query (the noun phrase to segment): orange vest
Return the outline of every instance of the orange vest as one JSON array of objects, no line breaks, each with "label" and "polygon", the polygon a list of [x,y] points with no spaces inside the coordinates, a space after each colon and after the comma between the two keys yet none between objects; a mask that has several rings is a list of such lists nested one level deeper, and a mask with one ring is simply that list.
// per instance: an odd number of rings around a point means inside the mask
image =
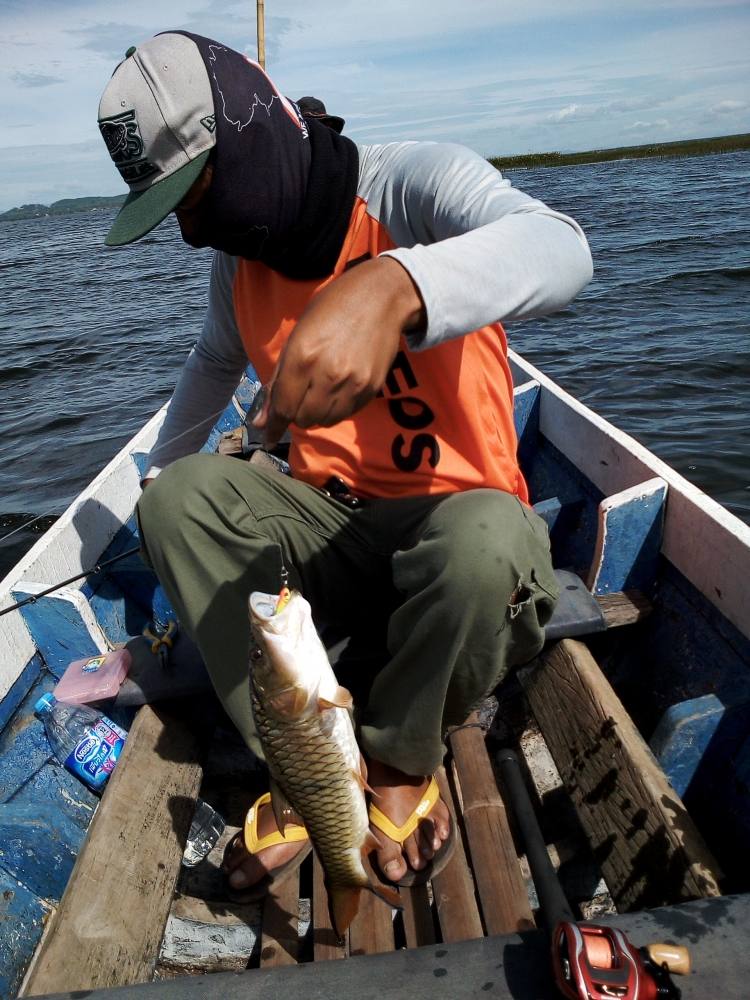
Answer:
[{"label": "orange vest", "polygon": [[[358,412],[331,428],[301,429],[291,425],[290,463],[295,477],[320,488],[332,475],[341,478],[355,494],[364,497],[391,497],[448,493],[489,486],[515,495],[528,503],[528,491],[516,460],[517,443],[513,420],[513,389],[504,330],[498,322],[424,351],[411,351],[403,338],[381,393]],[[271,379],[282,348],[311,297],[344,271],[349,264],[395,247],[384,227],[367,213],[366,203],[357,198],[344,244],[333,274],[324,280],[292,281],[258,261],[239,260],[233,287],[234,314],[246,350],[263,385]]]}]

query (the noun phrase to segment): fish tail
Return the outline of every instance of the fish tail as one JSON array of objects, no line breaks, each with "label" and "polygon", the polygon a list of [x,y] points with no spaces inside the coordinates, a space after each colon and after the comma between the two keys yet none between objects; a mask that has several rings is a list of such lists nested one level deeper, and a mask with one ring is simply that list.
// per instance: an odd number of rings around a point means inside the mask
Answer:
[{"label": "fish tail", "polygon": [[379,883],[370,882],[364,887],[371,892],[378,898],[393,908],[403,910],[404,906],[403,902],[397,890],[393,887]]},{"label": "fish tail", "polygon": [[403,903],[396,888],[378,882],[368,881],[358,885],[338,885],[329,887],[329,913],[334,931],[339,939],[343,937],[358,912],[362,890],[367,890],[371,892],[378,898],[391,907],[399,910],[403,910]]},{"label": "fish tail", "polygon": [[329,890],[329,912],[333,929],[339,939],[343,938],[347,930],[359,910],[359,904],[362,887],[358,886],[345,885],[343,886],[331,886]]}]

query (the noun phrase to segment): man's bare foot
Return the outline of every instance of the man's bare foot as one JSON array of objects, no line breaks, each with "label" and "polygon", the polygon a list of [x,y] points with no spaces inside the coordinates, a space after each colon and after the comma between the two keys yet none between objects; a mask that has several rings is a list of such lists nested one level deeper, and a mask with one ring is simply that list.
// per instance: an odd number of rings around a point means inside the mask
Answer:
[{"label": "man's bare foot", "polygon": [[[303,841],[274,845],[264,848],[256,854],[249,853],[245,846],[244,839],[241,834],[232,840],[225,854],[222,867],[227,874],[230,887],[234,890],[239,891],[250,889],[271,872],[292,859],[297,853],[306,848],[307,842]],[[271,805],[264,805],[259,810],[257,826],[259,840],[279,829]]]},{"label": "man's bare foot", "polygon": [[[376,853],[379,870],[388,880],[396,882],[403,878],[408,868],[419,871],[432,859],[450,833],[450,813],[444,802],[440,800],[414,833],[407,838],[402,847],[378,829],[372,829],[382,846]],[[368,783],[375,794],[374,803],[396,826],[401,826],[409,817],[424,794],[430,779],[409,775],[371,759],[368,763]],[[223,868],[227,874],[230,887],[236,891],[249,890],[269,873],[289,861],[307,845],[305,841],[270,846],[253,855],[247,851],[242,836],[238,836],[230,844],[224,857]],[[262,838],[278,830],[272,807],[262,806],[258,816],[258,838]]]},{"label": "man's bare foot", "polygon": [[[407,838],[402,847],[378,829],[373,828],[373,832],[383,846],[376,853],[379,869],[389,881],[397,882],[405,876],[408,866],[416,871],[423,869],[434,856],[449,836],[451,820],[448,808],[441,798],[427,817],[422,821],[416,831]],[[368,783],[375,793],[374,804],[397,826],[404,824],[418,804],[429,784],[429,778],[411,776],[372,759],[368,760]]]}]

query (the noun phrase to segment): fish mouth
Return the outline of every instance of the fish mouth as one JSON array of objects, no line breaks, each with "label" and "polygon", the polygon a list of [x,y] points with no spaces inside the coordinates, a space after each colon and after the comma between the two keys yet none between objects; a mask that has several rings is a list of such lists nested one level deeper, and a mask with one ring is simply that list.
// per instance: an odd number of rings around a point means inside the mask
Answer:
[{"label": "fish mouth", "polygon": [[260,624],[267,624],[282,615],[284,609],[277,614],[276,610],[279,603],[279,595],[270,594],[257,591],[250,594],[249,602],[249,608],[252,618]]}]

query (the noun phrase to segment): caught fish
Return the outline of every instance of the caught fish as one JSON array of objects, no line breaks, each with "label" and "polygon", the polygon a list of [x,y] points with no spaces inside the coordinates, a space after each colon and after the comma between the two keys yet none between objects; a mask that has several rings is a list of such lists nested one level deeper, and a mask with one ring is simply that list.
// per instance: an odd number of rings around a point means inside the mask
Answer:
[{"label": "caught fish", "polygon": [[280,596],[254,592],[248,600],[253,644],[250,661],[251,698],[257,731],[264,750],[272,781],[272,803],[280,832],[296,813],[304,824],[324,870],[332,925],[341,938],[356,914],[362,889],[370,890],[392,906],[400,907],[399,894],[390,887],[371,883],[362,859],[380,844],[370,831],[365,795],[366,777],[349,710],[353,701],[349,692],[338,684],[312,620],[310,605],[300,593],[283,590]]}]

